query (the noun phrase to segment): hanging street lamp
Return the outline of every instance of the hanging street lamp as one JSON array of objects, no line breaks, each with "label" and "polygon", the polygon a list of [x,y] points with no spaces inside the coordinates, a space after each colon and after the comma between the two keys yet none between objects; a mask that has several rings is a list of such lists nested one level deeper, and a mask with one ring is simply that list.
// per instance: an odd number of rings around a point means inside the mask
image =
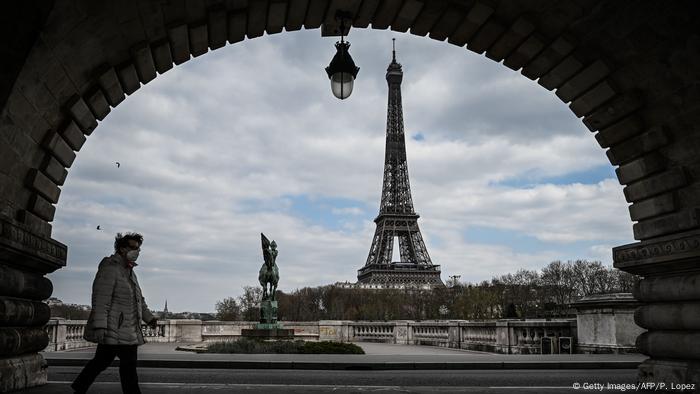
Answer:
[{"label": "hanging street lamp", "polygon": [[335,43],[337,52],[331,61],[328,67],[325,68],[331,83],[331,89],[334,96],[342,100],[346,99],[352,93],[354,82],[360,68],[355,66],[354,62],[348,51],[350,43],[344,41],[345,24],[345,20],[351,18],[350,14],[341,12],[337,12],[335,17],[340,20],[340,29],[341,41]]}]

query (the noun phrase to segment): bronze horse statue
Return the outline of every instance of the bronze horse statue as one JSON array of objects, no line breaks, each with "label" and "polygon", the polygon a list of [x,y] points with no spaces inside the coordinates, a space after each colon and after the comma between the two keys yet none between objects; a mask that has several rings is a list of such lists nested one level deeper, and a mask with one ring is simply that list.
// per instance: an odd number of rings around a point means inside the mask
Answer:
[{"label": "bronze horse statue", "polygon": [[[275,241],[270,242],[262,232],[261,234],[262,250],[263,251],[264,263],[260,269],[258,278],[260,283],[263,288],[263,294],[262,299],[265,300],[269,299],[275,302],[275,294],[279,279],[279,273],[278,268],[275,262],[278,252],[276,248],[277,246]],[[268,284],[270,285],[268,293]]]}]

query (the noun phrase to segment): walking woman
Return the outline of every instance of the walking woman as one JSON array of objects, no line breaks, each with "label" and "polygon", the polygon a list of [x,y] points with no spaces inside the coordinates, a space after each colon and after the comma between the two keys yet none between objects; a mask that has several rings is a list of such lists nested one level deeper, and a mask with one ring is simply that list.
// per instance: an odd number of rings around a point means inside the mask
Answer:
[{"label": "walking woman", "polygon": [[88,362],[71,386],[76,393],[85,393],[99,374],[109,366],[116,356],[120,358],[119,374],[123,393],[140,394],[136,367],[138,346],[145,343],[141,330],[141,320],[156,328],[157,320],[149,311],[144,299],[134,271],[143,240],[142,235],[135,233],[118,234],[115,238],[113,255],[104,258],[99,265],[92,289],[92,309],[85,328],[84,339],[98,344],[94,358]]}]

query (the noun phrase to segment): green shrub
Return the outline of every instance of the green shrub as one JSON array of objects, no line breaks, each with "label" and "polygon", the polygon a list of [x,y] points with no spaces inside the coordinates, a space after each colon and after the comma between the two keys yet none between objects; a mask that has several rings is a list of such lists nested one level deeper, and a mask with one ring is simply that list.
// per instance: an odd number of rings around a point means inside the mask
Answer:
[{"label": "green shrub", "polygon": [[287,354],[364,354],[364,351],[359,346],[352,344],[326,341],[322,342],[306,342],[302,340],[290,341],[265,341],[243,338],[236,341],[217,342],[209,344],[206,352],[211,353],[231,353],[254,354],[266,353]]},{"label": "green shrub", "polygon": [[326,341],[321,342],[306,342],[302,349],[302,353],[311,354],[365,354],[364,350],[360,347],[354,344]]},{"label": "green shrub", "polygon": [[216,342],[207,346],[207,353],[240,353],[247,354],[270,353],[286,354],[291,353],[299,353],[304,344],[302,340],[296,341],[264,341],[244,338],[236,341]]}]

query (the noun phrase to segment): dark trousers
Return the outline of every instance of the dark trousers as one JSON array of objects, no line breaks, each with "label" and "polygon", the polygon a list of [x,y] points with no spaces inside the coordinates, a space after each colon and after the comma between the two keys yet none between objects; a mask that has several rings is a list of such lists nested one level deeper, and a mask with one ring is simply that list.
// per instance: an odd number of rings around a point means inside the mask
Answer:
[{"label": "dark trousers", "polygon": [[120,363],[119,369],[122,391],[126,394],[141,394],[138,384],[138,379],[136,366],[137,360],[137,345],[110,345],[98,344],[94,358],[88,362],[71,386],[77,393],[86,392],[89,387],[94,381],[99,374],[109,366],[115,357],[119,357]]}]

